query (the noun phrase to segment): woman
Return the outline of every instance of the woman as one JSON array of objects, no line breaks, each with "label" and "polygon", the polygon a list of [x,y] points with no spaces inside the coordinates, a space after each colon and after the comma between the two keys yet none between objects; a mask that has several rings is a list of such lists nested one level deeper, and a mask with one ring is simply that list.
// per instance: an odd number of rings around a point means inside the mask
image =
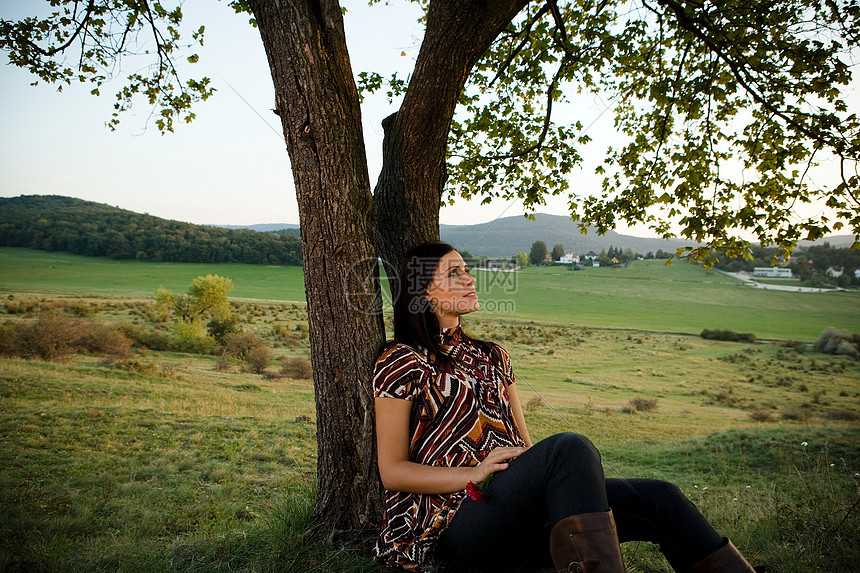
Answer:
[{"label": "woman", "polygon": [[384,524],[373,553],[387,563],[415,571],[428,571],[443,563],[467,571],[509,571],[525,568],[547,568],[588,573],[620,573],[624,570],[619,541],[647,540],[658,544],[675,571],[735,573],[754,571],[730,542],[719,535],[675,486],[664,481],[604,479],[599,452],[586,437],[571,433],[558,434],[531,445],[508,354],[500,346],[468,337],[460,329],[460,316],[479,309],[474,280],[459,253],[446,243],[429,243],[409,250],[398,275],[399,293],[394,304],[394,342],[384,349],[377,361],[374,378],[379,470],[386,492]]}]

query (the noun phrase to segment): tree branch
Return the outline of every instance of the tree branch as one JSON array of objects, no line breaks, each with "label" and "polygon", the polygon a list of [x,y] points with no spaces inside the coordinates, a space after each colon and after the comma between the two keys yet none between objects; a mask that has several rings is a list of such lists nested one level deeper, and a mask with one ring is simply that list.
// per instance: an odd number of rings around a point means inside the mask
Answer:
[{"label": "tree branch", "polygon": [[551,118],[553,101],[553,93],[557,87],[562,73],[567,66],[574,62],[567,63],[565,58],[560,65],[555,74],[547,90],[547,108],[543,123],[542,131],[536,143],[521,151],[513,153],[488,156],[482,158],[492,161],[497,161],[525,156],[542,148],[544,142],[548,133],[551,122]]},{"label": "tree branch", "polygon": [[[65,44],[56,48],[49,50],[44,50],[37,45],[33,43],[28,39],[22,37],[22,40],[32,46],[33,48],[44,56],[51,57],[67,49],[75,40],[80,33],[84,30],[95,7],[95,0],[89,0],[86,10],[82,19],[73,33]],[[75,12],[77,12],[77,1],[75,4]],[[77,14],[73,14],[73,21],[76,15]]]},{"label": "tree branch", "polygon": [[[665,6],[673,11],[679,25],[700,40],[711,50],[729,67],[733,76],[752,98],[767,111],[785,121],[790,127],[811,140],[819,142],[841,152],[843,147],[839,142],[830,137],[813,131],[799,122],[789,113],[776,107],[761,93],[751,84],[754,80],[750,72],[751,67],[745,58],[739,53],[735,58],[731,57],[721,45],[707,34],[703,32],[699,25],[711,32],[721,32],[713,26],[704,21],[697,21],[686,13],[684,6],[674,0],[656,0],[658,4]],[[798,110],[797,115],[808,116]]]},{"label": "tree branch", "polygon": [[512,62],[529,41],[531,28],[538,21],[546,14],[549,9],[548,5],[544,5],[526,24],[523,29],[518,35],[523,35],[521,42],[514,49],[499,68],[491,81],[486,86],[491,87],[497,79],[499,79],[509,67]]}]

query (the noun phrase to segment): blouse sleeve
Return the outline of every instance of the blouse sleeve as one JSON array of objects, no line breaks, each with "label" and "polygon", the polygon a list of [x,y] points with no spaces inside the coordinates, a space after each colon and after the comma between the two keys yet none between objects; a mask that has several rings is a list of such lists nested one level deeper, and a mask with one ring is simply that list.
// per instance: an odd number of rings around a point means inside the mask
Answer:
[{"label": "blouse sleeve", "polygon": [[412,400],[417,396],[420,388],[420,382],[423,370],[414,350],[408,346],[401,344],[395,344],[385,348],[375,363],[373,380],[374,396],[385,398],[396,398]]}]

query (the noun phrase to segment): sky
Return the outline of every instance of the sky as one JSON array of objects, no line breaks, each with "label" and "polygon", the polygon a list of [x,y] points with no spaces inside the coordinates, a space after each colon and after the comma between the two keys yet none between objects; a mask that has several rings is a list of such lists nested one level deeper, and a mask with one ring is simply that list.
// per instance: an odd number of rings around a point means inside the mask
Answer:
[{"label": "sky", "polygon": [[[120,117],[120,127],[113,133],[104,125],[110,119],[119,82],[102,88],[102,97],[92,97],[90,84],[72,83],[60,93],[51,85],[30,86],[36,77],[3,61],[0,74],[0,196],[58,194],[99,202],[138,212],[199,224],[234,225],[299,222],[292,176],[278,117],[273,113],[274,91],[259,33],[247,23],[248,15],[235,15],[226,2],[198,1],[183,3],[184,21],[189,25],[206,25],[205,48],[195,50],[200,56],[199,63],[182,68],[188,75],[210,77],[218,93],[195,107],[196,118],[191,124],[175,123],[175,133],[161,136],[150,117],[151,108],[141,101]],[[372,70],[386,75],[394,71],[406,78],[415,62],[422,34],[417,6],[408,2],[381,3],[369,8],[366,0],[346,0],[345,25],[353,71]],[[600,98],[579,99],[575,113],[596,142],[584,153],[586,169],[574,175],[578,187],[599,189],[599,180],[591,172],[613,132],[612,119]],[[375,184],[381,165],[382,119],[397,109],[398,101],[389,103],[383,94],[366,98],[362,111],[371,185]],[[487,206],[460,200],[453,206],[443,206],[439,217],[442,224],[473,224],[524,213],[519,201],[497,200]],[[26,13],[34,0],[3,0],[0,4],[0,18],[12,19]],[[540,212],[567,215],[565,198],[550,198]],[[643,236],[654,236],[646,227],[619,227],[618,232]],[[144,64],[128,58],[120,78]]]},{"label": "sky", "polygon": [[[5,62],[0,69],[0,196],[59,194],[107,204],[142,213],[200,224],[248,225],[262,223],[299,223],[299,218],[289,161],[277,116],[272,113],[274,93],[267,61],[258,32],[247,23],[247,15],[237,15],[223,2],[196,2],[183,4],[184,22],[206,24],[205,44],[197,64],[184,66],[187,73],[210,77],[218,92],[195,108],[196,118],[191,124],[177,123],[173,134],[160,135],[149,115],[151,110],[143,101],[122,116],[116,133],[104,126],[113,111],[115,87],[101,88],[102,97],[90,96],[90,84],[73,83],[58,93],[54,85],[29,85],[37,78]],[[366,1],[346,1],[345,27],[354,71],[370,70],[407,76],[417,55],[422,33],[418,8],[413,3],[395,2],[368,7]],[[361,109],[372,186],[381,168],[382,119],[397,110],[397,100],[389,104],[385,95],[368,97]],[[456,205],[443,207],[439,216],[442,224],[472,224],[524,213],[519,201],[497,201],[485,206],[459,199]],[[5,0],[0,3],[0,17],[9,19],[26,13],[33,0]],[[594,133],[600,131],[602,105],[598,100],[584,111]],[[565,199],[550,200],[542,212],[567,215]],[[133,60],[125,63],[123,74],[134,71]]]}]

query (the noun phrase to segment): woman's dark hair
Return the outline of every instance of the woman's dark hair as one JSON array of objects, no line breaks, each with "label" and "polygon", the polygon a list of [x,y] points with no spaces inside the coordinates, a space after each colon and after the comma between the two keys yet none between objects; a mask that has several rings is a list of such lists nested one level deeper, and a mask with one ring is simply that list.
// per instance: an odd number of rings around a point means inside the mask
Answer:
[{"label": "woman's dark hair", "polygon": [[[446,355],[439,343],[440,325],[437,317],[425,296],[437,270],[439,261],[445,255],[455,250],[450,244],[439,242],[421,244],[409,249],[402,260],[397,277],[397,293],[393,301],[394,319],[394,341],[414,347],[421,346],[443,360]],[[487,344],[464,335],[464,339],[471,340],[483,349]]]}]

